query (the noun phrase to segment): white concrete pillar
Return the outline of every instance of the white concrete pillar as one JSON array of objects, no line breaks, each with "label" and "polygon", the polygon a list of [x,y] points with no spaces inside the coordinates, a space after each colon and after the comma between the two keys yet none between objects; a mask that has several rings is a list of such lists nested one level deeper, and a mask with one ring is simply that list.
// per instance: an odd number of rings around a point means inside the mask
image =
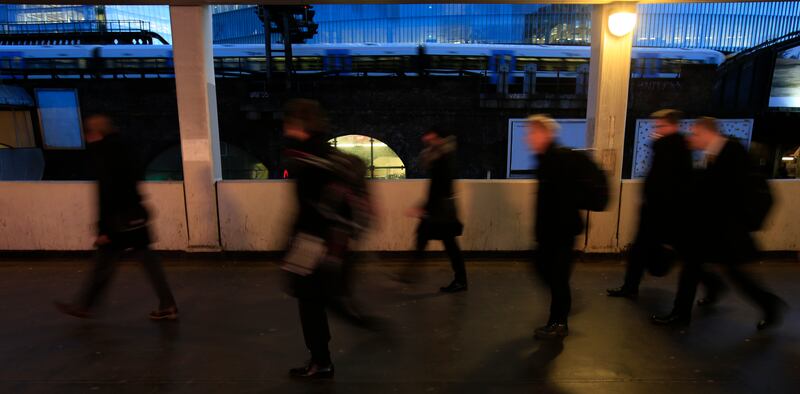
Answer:
[{"label": "white concrete pillar", "polygon": [[626,121],[633,31],[620,37],[613,35],[609,28],[609,16],[618,12],[636,12],[636,3],[614,3],[605,5],[595,5],[592,14],[592,41],[587,110],[588,139],[587,144],[595,149],[595,159],[600,162],[609,179],[612,197],[607,212],[591,212],[589,216],[589,230],[586,243],[586,251],[597,252],[615,252],[619,250],[618,239],[618,226],[624,139]]},{"label": "white concrete pillar", "polygon": [[217,204],[216,182],[221,176],[216,96],[212,47],[212,22],[209,6],[170,6],[174,62],[184,179],[184,188],[190,251],[220,250],[220,244]]}]

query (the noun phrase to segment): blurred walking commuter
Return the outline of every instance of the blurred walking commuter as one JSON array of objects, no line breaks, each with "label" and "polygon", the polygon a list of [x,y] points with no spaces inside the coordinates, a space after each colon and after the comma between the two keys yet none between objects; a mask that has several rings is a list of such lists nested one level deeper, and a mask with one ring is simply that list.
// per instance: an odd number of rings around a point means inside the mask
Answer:
[{"label": "blurred walking commuter", "polygon": [[99,298],[103,295],[116,271],[119,258],[127,251],[131,250],[136,253],[144,267],[148,278],[154,287],[159,298],[159,307],[148,315],[153,320],[174,320],[178,318],[178,309],[172,293],[168,284],[159,258],[150,248],[149,214],[143,205],[141,196],[136,185],[142,178],[143,172],[129,143],[124,140],[109,117],[102,115],[93,115],[85,119],[84,131],[92,168],[96,172],[98,196],[98,234],[95,243],[97,249],[93,270],[77,302],[73,303],[56,303],[57,308],[68,315],[84,318],[92,317]]},{"label": "blurred walking commuter", "polygon": [[[640,284],[647,269],[654,275],[662,276],[667,274],[674,259],[687,257],[689,240],[687,230],[691,219],[685,204],[691,199],[690,190],[693,174],[692,154],[686,138],[680,131],[681,111],[666,109],[651,114],[655,126],[652,148],[652,162],[644,183],[638,230],[628,258],[624,281],[621,287],[608,289],[607,294],[612,297],[635,298],[638,294]],[[721,280],[711,273],[704,273],[702,280],[707,285],[709,298],[716,298],[722,287]]]},{"label": "blurred walking commuter", "polygon": [[[425,148],[421,154],[421,162],[430,175],[431,180],[429,186],[427,199],[423,205],[409,210],[408,215],[419,218],[420,222],[417,228],[415,251],[415,259],[417,263],[424,259],[424,252],[430,240],[441,240],[444,246],[454,274],[454,278],[449,285],[440,288],[441,292],[452,293],[468,290],[467,276],[464,259],[456,238],[463,234],[463,225],[458,216],[453,184],[457,168],[456,154],[457,146],[455,136],[450,135],[437,126],[424,131],[422,138]],[[413,272],[418,267],[408,267],[402,279],[409,282]]]},{"label": "blurred walking commuter", "polygon": [[[756,172],[755,167],[743,145],[738,141],[726,138],[721,134],[716,120],[712,118],[701,118],[694,123],[689,140],[692,148],[703,152],[705,166],[698,174],[693,201],[688,205],[693,207],[693,258],[685,264],[680,277],[679,286],[672,312],[666,315],[652,317],[655,324],[686,324],[690,322],[697,286],[702,277],[705,263],[719,263],[729,278],[746,297],[760,308],[763,315],[757,326],[758,330],[777,326],[782,321],[786,305],[781,299],[766,289],[751,275],[745,271],[744,264],[757,258],[758,249],[750,233],[760,228],[772,205],[772,197],[766,180]],[[698,302],[703,306],[713,305],[718,299],[706,297]]]},{"label": "blurred walking commuter", "polygon": [[334,370],[328,345],[331,338],[326,309],[338,312],[351,322],[363,327],[368,325],[366,316],[361,316],[349,300],[351,263],[349,256],[351,245],[369,224],[372,212],[364,180],[365,166],[361,159],[338,151],[328,143],[327,122],[324,111],[316,101],[296,99],[287,103],[284,114],[284,131],[289,177],[295,181],[295,194],[298,210],[291,232],[291,241],[284,258],[283,268],[288,274],[291,294],[298,299],[300,319],[306,345],[312,356],[306,365],[290,370],[290,376],[300,378],[333,378]]},{"label": "blurred walking commuter", "polygon": [[542,339],[563,337],[568,335],[568,318],[571,307],[570,278],[573,266],[575,237],[583,231],[584,223],[580,213],[582,209],[603,210],[608,202],[608,185],[604,174],[586,154],[562,147],[556,140],[560,127],[556,121],[544,115],[533,115],[528,118],[527,129],[527,142],[533,152],[537,155],[539,166],[537,171],[538,189],[535,211],[535,238],[537,245],[535,256],[535,267],[544,283],[549,287],[551,295],[550,314],[547,324],[535,330],[535,337]]}]

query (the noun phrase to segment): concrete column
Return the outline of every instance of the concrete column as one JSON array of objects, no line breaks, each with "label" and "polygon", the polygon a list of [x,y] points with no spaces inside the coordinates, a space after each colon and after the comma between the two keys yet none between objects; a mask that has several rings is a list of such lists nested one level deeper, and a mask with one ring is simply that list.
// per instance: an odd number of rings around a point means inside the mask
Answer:
[{"label": "concrete column", "polygon": [[586,250],[596,252],[615,252],[619,250],[618,231],[624,136],[626,120],[633,31],[619,38],[610,32],[608,25],[609,16],[616,12],[636,12],[636,3],[614,3],[605,5],[595,5],[592,14],[592,41],[587,110],[587,145],[595,149],[594,157],[601,164],[609,179],[612,197],[606,212],[591,212],[589,216],[589,230],[586,243]]},{"label": "concrete column", "polygon": [[209,6],[170,6],[175,74],[184,178],[184,188],[190,251],[220,250],[220,243],[217,204],[216,182],[221,176],[216,96],[212,47],[212,22]]}]

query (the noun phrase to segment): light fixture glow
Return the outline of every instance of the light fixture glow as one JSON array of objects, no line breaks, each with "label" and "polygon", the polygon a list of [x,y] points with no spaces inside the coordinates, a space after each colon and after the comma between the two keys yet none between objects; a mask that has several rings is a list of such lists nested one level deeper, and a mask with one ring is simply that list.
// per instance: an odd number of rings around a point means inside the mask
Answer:
[{"label": "light fixture glow", "polygon": [[608,21],[609,29],[612,34],[618,37],[624,36],[632,32],[636,22],[636,14],[629,12],[617,12],[610,15]]},{"label": "light fixture glow", "polygon": [[791,156],[784,156],[783,158],[782,156],[782,161],[791,162],[795,161],[796,159],[795,157]]}]

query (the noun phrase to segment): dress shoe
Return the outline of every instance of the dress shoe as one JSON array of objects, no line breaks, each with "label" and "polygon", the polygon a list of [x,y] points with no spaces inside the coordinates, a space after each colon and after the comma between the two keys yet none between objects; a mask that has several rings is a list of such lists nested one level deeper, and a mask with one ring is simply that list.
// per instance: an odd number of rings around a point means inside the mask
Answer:
[{"label": "dress shoe", "polygon": [[150,319],[155,321],[164,320],[178,320],[178,310],[176,306],[173,306],[168,308],[163,308],[150,312],[149,317]]},{"label": "dress shoe", "polygon": [[542,327],[535,329],[535,338],[540,339],[550,339],[563,338],[568,336],[568,328],[567,324],[552,323]]},{"label": "dress shoe", "polygon": [[634,299],[638,297],[638,289],[634,289],[623,286],[618,288],[607,289],[607,295],[610,297],[614,297]]},{"label": "dress shoe", "polygon": [[665,315],[653,315],[651,318],[652,323],[659,325],[689,325],[691,320],[690,316],[685,314],[679,313],[673,311],[669,314]]},{"label": "dress shoe", "polygon": [[719,301],[719,297],[716,293],[712,295],[710,294],[702,298],[697,301],[697,305],[703,307],[708,307],[716,305]]},{"label": "dress shoe", "polygon": [[446,293],[453,293],[468,290],[468,286],[465,282],[455,281],[451,282],[448,286],[440,288],[440,291]]},{"label": "dress shoe", "polygon": [[55,307],[60,311],[65,314],[75,317],[84,319],[88,319],[93,317],[90,311],[86,308],[80,307],[73,304],[61,302],[54,302]]},{"label": "dress shoe", "polygon": [[713,306],[718,304],[723,294],[727,292],[727,288],[717,285],[707,291],[705,296],[697,301],[697,306]]},{"label": "dress shoe", "polygon": [[327,365],[321,365],[312,361],[305,366],[291,369],[289,373],[291,377],[302,379],[330,379],[334,377],[334,367],[332,363],[327,363]]},{"label": "dress shoe", "polygon": [[783,321],[786,313],[788,309],[788,305],[784,301],[780,300],[776,302],[774,307],[770,310],[766,312],[764,318],[758,322],[757,327],[758,330],[765,330],[773,328],[779,326]]}]

